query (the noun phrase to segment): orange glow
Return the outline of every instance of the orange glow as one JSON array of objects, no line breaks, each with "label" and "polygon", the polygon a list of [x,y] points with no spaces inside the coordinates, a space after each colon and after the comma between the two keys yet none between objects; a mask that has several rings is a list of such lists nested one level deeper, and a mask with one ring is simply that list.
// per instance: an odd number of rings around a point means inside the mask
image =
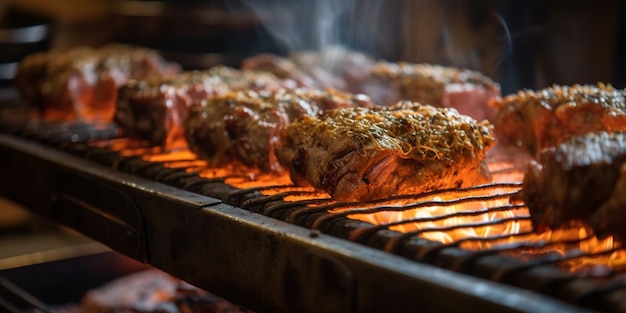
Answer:
[{"label": "orange glow", "polygon": [[[332,213],[321,218],[313,228],[325,219],[341,215],[373,224],[372,229],[387,229],[405,233],[412,233],[426,239],[444,244],[453,244],[467,250],[482,250],[491,249],[523,259],[533,259],[556,253],[565,257],[556,264],[565,269],[582,273],[598,271],[598,268],[626,269],[626,249],[621,249],[621,244],[610,237],[599,239],[582,226],[572,226],[566,229],[551,230],[540,234],[533,232],[529,210],[524,206],[510,203],[509,197],[520,190],[523,177],[522,164],[500,160],[488,162],[493,184],[469,188],[434,192],[429,194],[401,196],[367,203],[334,203],[328,194],[309,187],[293,186],[289,174],[279,175],[261,174],[234,164],[219,168],[210,168],[207,161],[200,160],[188,149],[142,148],[140,143],[126,139],[116,139],[93,143],[98,146],[106,146],[126,156],[141,156],[144,160],[163,163],[164,167],[185,169],[207,179],[216,179],[238,188],[254,188],[266,195],[284,195],[284,201],[301,201],[312,209],[320,209]],[[352,232],[351,238],[355,239],[362,234],[363,229]],[[386,249],[392,250],[395,243],[391,240]]]},{"label": "orange glow", "polygon": [[[585,227],[575,226],[565,229],[552,230],[539,234],[533,232],[528,209],[522,206],[511,206],[508,197],[480,200],[481,197],[515,193],[521,186],[517,187],[479,190],[468,193],[441,194],[420,198],[419,202],[395,204],[400,208],[410,207],[417,203],[421,204],[419,208],[396,210],[390,204],[390,209],[368,214],[349,214],[349,218],[365,221],[377,225],[387,225],[389,229],[405,233],[412,232],[423,238],[445,244],[459,243],[459,247],[470,250],[501,249],[507,253],[523,258],[533,258],[550,252],[568,255],[592,254],[592,256],[573,257],[560,262],[560,266],[571,271],[577,271],[592,267],[602,266],[615,269],[626,267],[626,250],[620,249],[622,245],[611,237],[600,239],[589,233]],[[494,176],[494,182],[522,182],[523,171],[511,169]],[[509,247],[518,247],[521,243],[531,246],[535,243],[544,244],[544,249],[505,248]],[[469,199],[467,202],[455,203],[457,199]],[[502,164],[490,164],[502,168]],[[472,198],[478,198],[475,202]]]},{"label": "orange glow", "polygon": [[120,151],[129,147],[130,145],[131,140],[127,138],[119,138],[115,139],[112,139],[96,141],[93,141],[89,143],[90,145],[102,148],[108,148],[113,151]]},{"label": "orange glow", "polygon": [[145,155],[143,157],[144,160],[152,162],[160,162],[177,161],[181,161],[196,160],[195,154],[188,150],[173,150],[162,153]]}]

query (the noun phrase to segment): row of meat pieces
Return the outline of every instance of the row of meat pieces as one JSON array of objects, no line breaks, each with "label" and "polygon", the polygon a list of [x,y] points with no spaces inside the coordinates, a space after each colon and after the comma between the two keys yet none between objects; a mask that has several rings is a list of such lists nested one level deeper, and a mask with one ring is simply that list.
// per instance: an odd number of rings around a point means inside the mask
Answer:
[{"label": "row of meat pieces", "polygon": [[[523,190],[518,197],[528,204],[536,229],[561,226],[572,221],[585,221],[597,231],[615,233],[615,227],[608,231],[606,218],[591,218],[600,208],[621,203],[616,190],[621,184],[614,166],[621,168],[621,150],[594,152],[596,148],[620,147],[625,113],[624,91],[604,85],[553,86],[539,91],[526,91],[500,98],[498,85],[476,72],[438,66],[376,62],[362,55],[343,50],[330,50],[317,53],[297,54],[289,58],[263,55],[246,60],[243,71],[221,66],[204,71],[169,75],[173,66],[154,66],[157,62],[138,62],[150,68],[165,69],[161,78],[131,79],[124,83],[117,96],[115,119],[129,136],[167,147],[185,138],[191,149],[214,166],[240,165],[244,168],[270,172],[289,171],[295,183],[307,183],[326,191],[339,200],[368,200],[400,193],[414,193],[443,188],[468,186],[490,181],[484,162],[485,151],[495,144],[491,126],[487,121],[479,122],[452,110],[433,107],[450,106],[479,118],[488,117],[495,125],[495,136],[501,144],[511,145],[539,159],[529,166]],[[391,104],[398,99],[414,100],[434,106],[403,102],[388,106],[379,106],[373,103]],[[328,87],[355,92],[366,92],[374,98],[331,90],[318,90]],[[94,77],[93,68],[80,71],[81,82]],[[594,194],[593,201],[577,203],[584,192]],[[114,61],[94,68],[116,68]],[[116,76],[96,71],[96,77]],[[605,184],[587,184],[598,179]],[[598,191],[599,185],[612,193]]]},{"label": "row of meat pieces", "polygon": [[[366,200],[384,197],[397,193],[420,192],[441,188],[466,186],[488,181],[489,176],[484,163],[484,152],[494,143],[489,122],[478,122],[451,109],[441,109],[415,103],[401,102],[392,106],[378,106],[366,96],[341,92],[331,88],[323,91],[312,87],[356,88],[359,79],[371,85],[375,76],[380,89],[395,89],[404,93],[416,91],[405,86],[411,82],[423,90],[418,94],[437,100],[437,106],[457,98],[449,95],[475,90],[476,97],[482,99],[488,93],[499,93],[496,84],[476,72],[426,65],[415,65],[374,62],[361,54],[339,50],[333,54],[336,65],[311,60],[315,54],[307,55],[305,62],[263,55],[247,60],[242,70],[220,66],[207,70],[129,80],[118,91],[114,118],[128,136],[171,149],[181,142],[188,144],[192,151],[215,167],[233,166],[246,171],[259,171],[281,174],[286,168],[296,183],[308,183],[329,193],[338,200]],[[337,64],[358,60],[360,71],[369,68],[367,77],[358,77]],[[115,63],[108,63],[101,75],[106,77]],[[320,65],[314,76],[309,69],[315,64]],[[314,132],[315,138],[306,141],[299,137],[312,137]],[[301,78],[310,74],[311,80]],[[297,147],[285,143],[302,145]]]},{"label": "row of meat pieces", "polygon": [[[373,101],[382,105],[392,105],[401,100],[409,100],[445,107],[454,107],[462,113],[481,120],[490,114],[483,105],[488,99],[499,95],[499,86],[489,78],[475,71],[425,64],[392,63],[375,60],[364,54],[340,48],[330,48],[317,52],[301,52],[285,57],[263,54],[244,60],[242,64],[243,73],[236,74],[223,72],[216,76],[214,72],[187,72],[182,74],[179,66],[163,59],[153,50],[143,48],[113,44],[100,48],[81,47],[69,50],[44,52],[28,56],[19,65],[15,79],[16,85],[24,99],[39,106],[42,110],[56,117],[61,116],[68,119],[71,115],[91,121],[108,121],[112,116],[118,95],[117,89],[134,81],[146,81],[157,91],[160,87],[189,88],[216,94],[226,85],[235,85],[232,89],[249,89],[298,88],[324,90],[331,88],[347,92],[367,94]],[[192,93],[186,96],[194,98],[192,90],[183,91],[177,90],[178,93]]]},{"label": "row of meat pieces", "polygon": [[[339,200],[368,200],[396,194],[415,193],[453,187],[463,187],[489,182],[489,173],[484,164],[485,152],[495,144],[491,125],[486,121],[478,122],[455,111],[403,101],[391,107],[378,107],[362,97],[320,92],[327,101],[314,100],[314,92],[308,91],[298,95],[293,92],[272,96],[261,101],[275,108],[282,103],[284,111],[295,110],[289,105],[296,103],[296,114],[289,114],[277,123],[280,127],[259,127],[271,119],[272,113],[261,118],[249,94],[234,94],[208,101],[192,108],[187,125],[187,139],[193,150],[206,159],[216,161],[215,166],[222,166],[234,159],[245,160],[257,166],[284,164],[297,184],[308,183],[329,193]],[[495,134],[501,145],[512,146],[537,158],[528,166],[523,189],[518,196],[529,208],[535,229],[539,231],[577,224],[589,226],[599,235],[613,235],[626,239],[626,231],[622,226],[626,220],[621,213],[626,205],[624,176],[626,172],[626,103],[623,90],[600,84],[595,85],[555,86],[537,91],[524,91],[502,98],[494,98],[488,104],[497,110],[494,116]],[[270,157],[253,160],[248,159],[255,143],[274,151],[264,151],[261,155]],[[216,157],[212,148],[229,146],[220,157]],[[298,98],[288,101],[277,99],[285,96]],[[218,119],[224,116],[235,117],[228,121]],[[209,140],[202,136],[222,137]],[[279,137],[278,128],[284,129]],[[275,154],[280,162],[271,158]]]},{"label": "row of meat pieces", "polygon": [[612,235],[621,240],[626,240],[626,197],[626,183],[624,179],[626,172],[626,108],[625,91],[608,85],[592,85],[556,86],[537,91],[521,91],[493,103],[497,106],[496,125],[496,136],[502,145],[511,145],[534,156],[525,173],[522,190],[512,198],[513,202],[522,201],[529,209],[534,228],[538,232],[570,226],[584,226],[592,229],[596,235],[603,236]]}]

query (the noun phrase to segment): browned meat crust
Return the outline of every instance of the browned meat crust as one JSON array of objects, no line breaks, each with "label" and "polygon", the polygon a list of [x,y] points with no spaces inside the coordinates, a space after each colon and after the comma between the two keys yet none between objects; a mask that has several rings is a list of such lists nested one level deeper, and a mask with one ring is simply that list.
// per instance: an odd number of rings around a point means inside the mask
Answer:
[{"label": "browned meat crust", "polygon": [[360,201],[382,198],[397,194],[417,193],[449,187],[461,187],[487,182],[490,176],[484,162],[485,151],[495,144],[488,121],[478,122],[453,110],[407,102],[402,102],[390,108],[348,108],[327,111],[316,117],[303,116],[281,131],[277,152],[278,160],[289,170],[295,183],[311,185],[327,192],[339,200],[356,200]]},{"label": "browned meat crust", "polygon": [[115,115],[115,121],[129,137],[147,141],[151,145],[157,145],[171,148],[180,143],[184,143],[184,134],[183,125],[192,102],[223,95],[229,92],[238,90],[271,91],[290,86],[283,81],[270,74],[247,71],[242,71],[223,66],[218,66],[209,70],[185,72],[172,78],[137,81],[132,81],[121,88]]},{"label": "browned meat crust", "polygon": [[517,197],[525,202],[529,209],[535,229],[540,232],[550,228],[556,228],[572,224],[588,225],[601,236],[611,234],[626,239],[626,216],[624,212],[626,205],[626,133],[621,132],[615,133],[599,132],[571,138],[556,146],[547,149],[540,154],[538,162],[532,162],[525,176],[523,190]]},{"label": "browned meat crust", "polygon": [[39,107],[51,118],[71,118],[75,117],[91,121],[110,121],[114,111],[118,87],[124,84],[131,79],[142,79],[152,76],[171,76],[180,71],[179,66],[165,61],[153,50],[142,48],[111,44],[101,48],[94,48],[84,47],[67,50],[59,50],[39,53],[27,56],[19,65],[15,77],[15,83],[23,99]]},{"label": "browned meat crust", "polygon": [[501,143],[517,146],[534,156],[538,154],[542,149],[556,145],[568,138],[593,132],[604,131],[609,132],[626,129],[626,104],[624,90],[615,89],[609,85],[600,84],[596,85],[553,86],[537,91],[524,90],[501,99],[493,100],[491,104],[497,109],[497,115],[494,121],[496,136]]},{"label": "browned meat crust", "polygon": [[239,169],[245,171],[255,171],[281,173],[283,169],[276,159],[275,148],[280,130],[296,118],[303,115],[315,115],[324,110],[355,106],[369,107],[374,106],[367,97],[342,93],[333,90],[325,91],[297,89],[293,91],[279,91],[274,93],[262,94],[251,92],[230,93],[226,95],[206,100],[192,106],[185,128],[187,141],[191,150],[201,158],[209,161],[210,166],[217,167],[235,164],[240,165]]},{"label": "browned meat crust", "polygon": [[372,70],[371,75],[363,84],[360,91],[372,97],[375,102],[390,106],[400,100],[408,100],[440,107],[451,107],[456,109],[462,114],[468,115],[479,120],[493,118],[493,113],[487,102],[492,98],[500,96],[500,89],[499,85],[486,76],[476,71],[428,64],[414,64],[401,62],[397,63],[379,62]]}]

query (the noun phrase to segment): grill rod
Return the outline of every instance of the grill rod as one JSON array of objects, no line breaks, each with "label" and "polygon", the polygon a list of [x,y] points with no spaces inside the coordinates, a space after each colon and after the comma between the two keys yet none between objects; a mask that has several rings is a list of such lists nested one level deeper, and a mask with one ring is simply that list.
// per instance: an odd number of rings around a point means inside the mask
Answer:
[{"label": "grill rod", "polygon": [[[311,230],[228,205],[219,200],[111,169],[55,149],[8,135],[0,134],[0,168],[7,178],[0,185],[0,191],[42,215],[53,219],[94,238],[134,258],[151,264],[200,287],[258,311],[310,311],[367,312],[419,310],[424,311],[466,311],[467,306],[478,310],[512,312],[588,312],[584,308],[572,306],[529,291],[451,272],[445,269],[418,263],[352,242],[321,233],[314,236]],[[118,160],[119,167],[126,167],[141,160]],[[53,206],[49,200],[59,196],[65,199]],[[224,188],[211,193],[225,193],[232,189]],[[74,153],[90,151],[76,146]],[[152,173],[143,169],[144,176]],[[205,183],[215,187],[214,181]],[[176,184],[189,184],[187,180]],[[463,300],[451,302],[451,298]]]}]

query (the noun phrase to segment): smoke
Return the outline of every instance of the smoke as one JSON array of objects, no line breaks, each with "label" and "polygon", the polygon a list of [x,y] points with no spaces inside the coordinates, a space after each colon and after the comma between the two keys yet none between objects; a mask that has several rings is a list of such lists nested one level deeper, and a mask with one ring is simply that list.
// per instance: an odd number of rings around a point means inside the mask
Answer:
[{"label": "smoke", "polygon": [[398,13],[398,2],[382,0],[322,0],[310,1],[288,0],[242,0],[244,5],[254,12],[259,18],[264,27],[283,50],[290,52],[312,50],[318,51],[330,47],[340,46],[372,54],[392,55],[391,51],[401,39],[401,34],[396,33],[399,24]]},{"label": "smoke", "polygon": [[259,18],[265,27],[277,41],[289,51],[316,50],[329,46],[343,44],[346,30],[346,18],[350,16],[350,11],[354,6],[354,0],[324,0],[310,1],[276,0],[243,0],[244,4],[248,6]]},{"label": "smoke", "polygon": [[506,48],[500,57],[492,70],[488,75],[493,76],[500,67],[506,56],[513,51],[513,41],[511,33],[509,28],[504,18],[501,14],[494,10],[492,13],[496,18],[501,25],[504,33],[504,37],[506,40]]}]

